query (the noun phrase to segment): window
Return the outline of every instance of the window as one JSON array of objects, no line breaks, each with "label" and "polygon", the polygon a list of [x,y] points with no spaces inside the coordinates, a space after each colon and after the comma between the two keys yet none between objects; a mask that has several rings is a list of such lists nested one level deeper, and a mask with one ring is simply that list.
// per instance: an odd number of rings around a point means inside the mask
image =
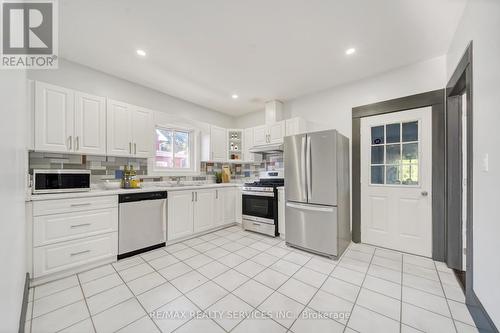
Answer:
[{"label": "window", "polygon": [[371,163],[370,176],[372,185],[419,185],[419,154],[418,121],[411,122],[395,123],[377,126],[371,128]]},{"label": "window", "polygon": [[156,127],[156,151],[154,165],[155,170],[160,171],[193,171],[194,162],[193,149],[194,136],[192,131],[183,129],[166,128]]}]

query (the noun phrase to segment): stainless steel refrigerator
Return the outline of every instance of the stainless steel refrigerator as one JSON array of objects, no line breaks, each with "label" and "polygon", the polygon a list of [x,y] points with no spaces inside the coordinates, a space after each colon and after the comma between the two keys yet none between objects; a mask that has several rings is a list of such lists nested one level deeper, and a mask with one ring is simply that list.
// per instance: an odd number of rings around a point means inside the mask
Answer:
[{"label": "stainless steel refrigerator", "polygon": [[330,130],[285,137],[284,145],[285,191],[286,202],[285,211],[286,232],[285,237],[288,245],[330,257],[338,257],[344,252],[351,240],[350,222],[349,149],[349,139],[334,130]]}]

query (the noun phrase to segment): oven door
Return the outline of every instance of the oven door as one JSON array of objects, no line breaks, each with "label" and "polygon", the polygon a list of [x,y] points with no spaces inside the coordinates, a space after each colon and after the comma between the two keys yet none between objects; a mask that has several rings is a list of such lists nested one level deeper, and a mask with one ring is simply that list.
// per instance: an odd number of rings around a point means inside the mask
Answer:
[{"label": "oven door", "polygon": [[270,192],[250,192],[244,191],[242,195],[242,210],[243,218],[246,219],[272,224],[274,224],[277,213],[277,211],[274,193]]}]

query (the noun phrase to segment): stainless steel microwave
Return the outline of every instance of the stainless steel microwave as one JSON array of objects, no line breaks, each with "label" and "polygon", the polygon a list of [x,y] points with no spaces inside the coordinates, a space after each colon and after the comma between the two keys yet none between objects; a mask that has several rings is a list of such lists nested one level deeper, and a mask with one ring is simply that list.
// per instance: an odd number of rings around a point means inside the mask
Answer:
[{"label": "stainless steel microwave", "polygon": [[33,185],[32,192],[35,194],[58,193],[69,192],[75,192],[90,191],[90,170],[74,170],[70,169],[52,170],[47,170],[33,169]]}]

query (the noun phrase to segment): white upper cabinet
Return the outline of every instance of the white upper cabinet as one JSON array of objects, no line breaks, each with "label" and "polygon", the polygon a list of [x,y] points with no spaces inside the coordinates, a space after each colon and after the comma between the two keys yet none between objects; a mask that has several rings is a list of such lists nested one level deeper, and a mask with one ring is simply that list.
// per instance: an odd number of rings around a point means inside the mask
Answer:
[{"label": "white upper cabinet", "polygon": [[277,144],[283,142],[283,138],[285,134],[285,121],[280,121],[270,125],[266,125],[258,126],[253,128],[253,146],[257,146],[269,144]]},{"label": "white upper cabinet", "polygon": [[107,104],[107,154],[111,156],[149,157],[153,156],[154,136],[154,129],[152,115],[152,111],[114,100],[108,99]]},{"label": "white upper cabinet", "polygon": [[255,154],[254,154],[249,151],[252,146],[253,146],[254,138],[254,129],[252,128],[248,128],[244,130],[243,141],[243,160],[249,162],[254,162],[255,160]]},{"label": "white upper cabinet", "polygon": [[132,155],[131,110],[128,104],[108,99],[107,102],[107,154],[115,156],[128,156]]},{"label": "white upper cabinet", "polygon": [[210,131],[210,148],[211,152],[209,160],[219,162],[223,162],[228,159],[227,150],[226,130],[227,129],[215,126],[211,126]]},{"label": "white upper cabinet", "polygon": [[255,146],[264,145],[268,143],[268,128],[265,124],[261,126],[255,127],[253,129],[253,146]]},{"label": "white upper cabinet", "polygon": [[281,143],[283,142],[283,138],[285,135],[285,121],[281,121],[268,126],[268,130],[269,136],[268,143],[272,144]]},{"label": "white upper cabinet", "polygon": [[87,154],[103,155],[106,154],[106,109],[105,98],[78,92],[75,95],[75,139],[74,148],[76,152]]},{"label": "white upper cabinet", "polygon": [[305,120],[301,118],[297,117],[295,118],[288,119],[285,121],[286,125],[285,136],[289,136],[299,134],[305,133],[307,130],[307,125]]},{"label": "white upper cabinet", "polygon": [[74,148],[74,93],[72,90],[40,82],[36,82],[35,87],[35,115],[34,119],[35,129],[35,150],[57,152],[71,152]]},{"label": "white upper cabinet", "polygon": [[106,115],[105,98],[75,91],[41,82],[35,82],[35,101],[34,110],[35,150],[41,151],[77,153],[102,155],[106,153]]},{"label": "white upper cabinet", "polygon": [[133,153],[134,157],[141,157],[145,158],[153,156],[154,142],[154,134],[153,115],[150,110],[134,107],[132,111],[132,131]]}]

